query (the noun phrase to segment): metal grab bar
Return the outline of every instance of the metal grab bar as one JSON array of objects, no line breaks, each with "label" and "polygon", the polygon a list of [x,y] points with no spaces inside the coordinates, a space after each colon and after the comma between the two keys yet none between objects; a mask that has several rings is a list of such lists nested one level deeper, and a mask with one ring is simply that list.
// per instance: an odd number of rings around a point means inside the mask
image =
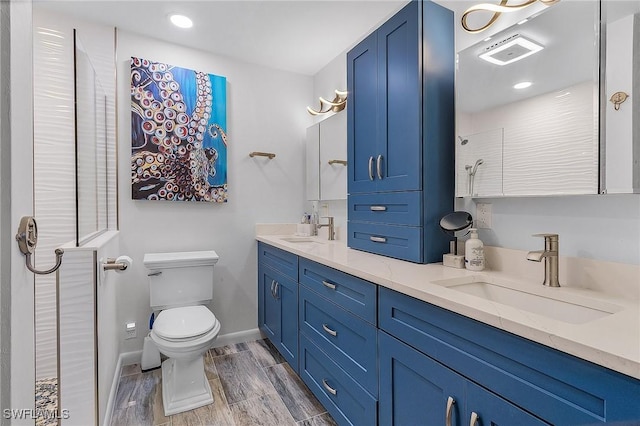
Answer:
[{"label": "metal grab bar", "polygon": [[265,152],[261,152],[253,151],[255,152],[250,152],[249,156],[253,158],[253,157],[258,156],[269,157],[267,158],[271,159],[275,158],[276,154],[272,153]]}]

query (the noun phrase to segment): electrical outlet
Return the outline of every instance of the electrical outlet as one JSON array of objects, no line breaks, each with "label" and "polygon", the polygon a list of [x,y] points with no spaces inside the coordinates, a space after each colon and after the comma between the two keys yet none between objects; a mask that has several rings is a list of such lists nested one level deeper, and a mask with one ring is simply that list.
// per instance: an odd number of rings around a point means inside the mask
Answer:
[{"label": "electrical outlet", "polygon": [[487,203],[477,203],[476,208],[476,227],[480,229],[491,229],[492,223],[492,205]]},{"label": "electrical outlet", "polygon": [[137,337],[136,327],[136,323],[134,322],[130,322],[132,323],[126,323],[125,326],[126,335],[125,339],[132,339]]}]

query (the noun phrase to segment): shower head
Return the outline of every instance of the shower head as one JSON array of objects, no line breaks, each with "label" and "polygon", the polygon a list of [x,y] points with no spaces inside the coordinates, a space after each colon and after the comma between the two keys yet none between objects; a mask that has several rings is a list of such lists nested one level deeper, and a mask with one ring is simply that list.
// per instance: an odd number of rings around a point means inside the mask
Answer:
[{"label": "shower head", "polygon": [[471,175],[475,176],[478,166],[482,165],[484,162],[484,160],[482,159],[478,159],[475,163],[475,164],[471,173]]},{"label": "shower head", "polygon": [[461,145],[466,145],[468,143],[468,139],[464,139],[460,136],[458,136],[459,141],[460,139]]}]

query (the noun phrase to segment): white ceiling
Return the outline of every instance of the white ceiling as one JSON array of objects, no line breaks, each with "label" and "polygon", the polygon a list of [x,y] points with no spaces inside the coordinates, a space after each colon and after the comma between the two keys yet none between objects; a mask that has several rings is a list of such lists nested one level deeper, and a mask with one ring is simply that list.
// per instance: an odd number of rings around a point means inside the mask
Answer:
[{"label": "white ceiling", "polygon": [[[34,0],[34,8],[41,7],[155,38],[247,62],[313,76],[338,55],[351,47],[406,4],[408,0],[292,0],[288,1],[258,0],[223,1],[219,0],[199,1],[174,0],[170,1],[120,1],[86,0],[82,1]],[[179,13],[189,16],[194,22],[194,28],[184,30],[174,27],[168,20],[168,14]]]}]

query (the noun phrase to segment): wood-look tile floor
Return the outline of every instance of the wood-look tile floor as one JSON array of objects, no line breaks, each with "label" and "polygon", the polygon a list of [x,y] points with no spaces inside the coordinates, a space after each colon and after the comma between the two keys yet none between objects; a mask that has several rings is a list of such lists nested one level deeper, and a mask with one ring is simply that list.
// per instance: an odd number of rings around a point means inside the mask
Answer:
[{"label": "wood-look tile floor", "polygon": [[336,426],[335,421],[267,339],[211,349],[205,356],[205,369],[214,397],[214,403],[204,407],[168,417],[164,416],[162,401],[161,369],[142,373],[138,364],[123,367],[117,393],[112,422],[113,426],[147,425],[156,426],[208,425],[233,426],[284,426],[288,425],[321,426]]}]

